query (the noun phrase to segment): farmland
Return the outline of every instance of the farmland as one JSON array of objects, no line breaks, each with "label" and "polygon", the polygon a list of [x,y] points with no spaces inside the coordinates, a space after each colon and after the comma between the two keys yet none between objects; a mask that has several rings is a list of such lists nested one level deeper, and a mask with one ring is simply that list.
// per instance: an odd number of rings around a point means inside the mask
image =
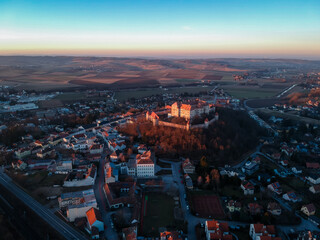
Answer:
[{"label": "farmland", "polygon": [[229,85],[227,86],[223,86],[222,88],[228,93],[234,97],[239,98],[248,98],[246,99],[253,98],[266,98],[276,96],[279,91],[278,89],[270,88],[263,88],[256,86],[249,87],[245,87],[233,85]]},{"label": "farmland", "polygon": [[[142,87],[146,87],[178,85],[182,85],[204,81],[209,81],[217,84],[226,85],[233,85],[232,89],[226,89],[231,94],[237,97],[267,97],[275,95],[271,89],[281,90],[275,84],[281,88],[288,85],[288,82],[278,82],[272,79],[251,79],[259,86],[267,84],[263,89],[257,90],[257,93],[247,93],[251,91],[255,92],[255,88],[240,89],[233,79],[233,74],[242,74],[251,71],[279,67],[287,68],[289,65],[291,70],[288,76],[292,76],[302,69],[320,71],[318,62],[287,60],[280,60],[226,59],[152,59],[130,58],[94,57],[51,57],[47,56],[39,57],[15,56],[4,56],[0,58],[0,84],[5,85],[12,86],[18,89],[24,89],[42,91],[50,91],[69,88],[71,89],[80,88],[84,89],[93,88],[103,88],[115,90]],[[268,89],[268,84],[273,85]],[[233,89],[236,85],[238,89]]]},{"label": "farmland", "polygon": [[137,89],[127,90],[117,91],[114,98],[121,102],[127,100],[131,98],[146,97],[158,94],[167,94],[182,93],[186,93],[184,92],[195,94],[195,93],[199,93],[205,91],[205,92],[212,89],[212,87],[210,87],[206,86],[206,87],[197,86],[195,87],[186,87],[172,88],[168,88],[168,90],[160,89],[162,88],[141,89]]}]

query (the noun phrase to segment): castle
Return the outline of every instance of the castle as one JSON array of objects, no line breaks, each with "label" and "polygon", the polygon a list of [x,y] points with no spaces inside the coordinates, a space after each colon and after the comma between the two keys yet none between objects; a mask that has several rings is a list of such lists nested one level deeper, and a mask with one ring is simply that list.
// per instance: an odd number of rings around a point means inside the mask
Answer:
[{"label": "castle", "polygon": [[193,102],[190,104],[183,104],[175,102],[173,105],[168,107],[171,108],[171,113],[168,113],[168,117],[182,117],[186,119],[187,123],[183,125],[164,121],[161,121],[159,117],[155,112],[151,112],[147,111],[146,116],[146,120],[152,121],[152,122],[154,126],[158,126],[158,125],[177,128],[184,129],[188,131],[192,128],[208,128],[209,125],[220,118],[219,117],[218,113],[216,113],[214,118],[210,120],[206,119],[205,120],[203,124],[191,125],[190,122],[194,117],[199,116],[203,114],[207,114],[211,111],[215,111],[215,107],[210,108],[210,105],[204,101],[196,101],[198,102]]},{"label": "castle", "polygon": [[186,119],[187,120],[192,120],[194,117],[199,116],[203,114],[210,114],[208,113],[212,110],[214,111],[215,109],[210,109],[210,105],[207,102],[198,100],[199,101],[194,101],[187,104],[185,103],[180,103],[176,102],[172,104],[171,109],[171,116],[174,117],[181,117]]}]

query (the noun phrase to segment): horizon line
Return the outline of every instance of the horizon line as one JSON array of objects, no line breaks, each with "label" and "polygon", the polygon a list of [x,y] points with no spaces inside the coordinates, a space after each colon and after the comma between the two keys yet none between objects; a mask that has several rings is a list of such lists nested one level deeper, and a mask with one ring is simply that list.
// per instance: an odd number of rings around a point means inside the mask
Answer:
[{"label": "horizon line", "polygon": [[218,56],[214,57],[206,56],[185,56],[181,55],[181,56],[177,55],[177,56],[173,55],[165,56],[144,56],[134,55],[130,56],[120,55],[107,55],[105,54],[101,55],[87,54],[89,55],[83,54],[69,54],[65,55],[57,54],[1,54],[0,52],[0,57],[83,57],[87,58],[91,57],[102,58],[117,58],[122,59],[120,58],[142,59],[177,59],[175,60],[184,59],[204,59],[202,60],[211,59],[237,59],[242,60],[240,59],[246,60],[246,59],[269,60],[292,60],[315,61],[320,61],[320,55],[319,58],[311,58],[303,57],[299,58],[298,56],[289,57],[291,56],[276,57],[276,56],[272,57],[272,56],[268,57],[258,56]]}]

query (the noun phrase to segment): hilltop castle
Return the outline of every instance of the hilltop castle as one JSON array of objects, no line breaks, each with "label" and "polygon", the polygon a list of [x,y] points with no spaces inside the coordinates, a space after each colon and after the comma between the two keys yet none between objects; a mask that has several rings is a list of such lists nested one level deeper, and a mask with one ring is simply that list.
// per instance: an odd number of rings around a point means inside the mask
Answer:
[{"label": "hilltop castle", "polygon": [[171,117],[181,117],[186,119],[187,120],[192,120],[194,117],[199,116],[203,114],[209,114],[209,113],[212,109],[213,111],[215,110],[214,108],[210,109],[210,105],[207,102],[199,100],[197,101],[195,101],[187,103],[180,103],[176,102],[171,105]]},{"label": "hilltop castle", "polygon": [[147,111],[146,116],[146,120],[152,121],[154,126],[158,126],[158,125],[178,128],[188,130],[192,128],[207,128],[210,124],[219,119],[218,113],[216,113],[214,117],[210,121],[206,118],[203,124],[191,125],[190,121],[195,117],[204,114],[208,114],[212,111],[215,111],[215,107],[210,107],[210,105],[204,101],[198,101],[188,102],[189,104],[180,103],[176,102],[170,106],[165,107],[168,109],[171,109],[171,113],[168,113],[168,117],[181,117],[187,120],[187,124],[178,124],[170,122],[161,121],[157,113]]}]

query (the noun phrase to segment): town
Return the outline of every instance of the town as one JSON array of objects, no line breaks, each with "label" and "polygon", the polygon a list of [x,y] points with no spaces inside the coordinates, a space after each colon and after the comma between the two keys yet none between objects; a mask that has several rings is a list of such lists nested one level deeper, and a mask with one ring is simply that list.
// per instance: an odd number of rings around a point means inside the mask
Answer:
[{"label": "town", "polygon": [[[123,103],[116,100],[113,91],[86,90],[84,99],[69,102],[56,106],[56,98],[65,93],[57,92],[45,94],[20,92],[10,87],[1,87],[2,106],[1,125],[1,160],[0,186],[7,199],[1,199],[1,205],[5,210],[5,214],[12,214],[12,222],[16,222],[18,230],[24,232],[34,231],[41,236],[46,236],[55,239],[206,239],[251,239],[255,240],[264,239],[276,240],[285,239],[315,239],[319,238],[320,212],[319,198],[320,190],[320,152],[318,95],[319,87],[312,83],[309,95],[299,97],[300,101],[273,104],[255,110],[252,103],[235,98],[215,84],[207,92],[168,94],[164,89],[163,94],[131,99]],[[33,226],[28,229],[31,218],[44,228]],[[18,207],[24,209],[22,220],[15,212]],[[237,77],[236,82],[249,77]],[[20,222],[26,222],[25,227],[21,226]],[[53,229],[48,233],[46,227]],[[300,115],[299,119],[291,117]]]}]

